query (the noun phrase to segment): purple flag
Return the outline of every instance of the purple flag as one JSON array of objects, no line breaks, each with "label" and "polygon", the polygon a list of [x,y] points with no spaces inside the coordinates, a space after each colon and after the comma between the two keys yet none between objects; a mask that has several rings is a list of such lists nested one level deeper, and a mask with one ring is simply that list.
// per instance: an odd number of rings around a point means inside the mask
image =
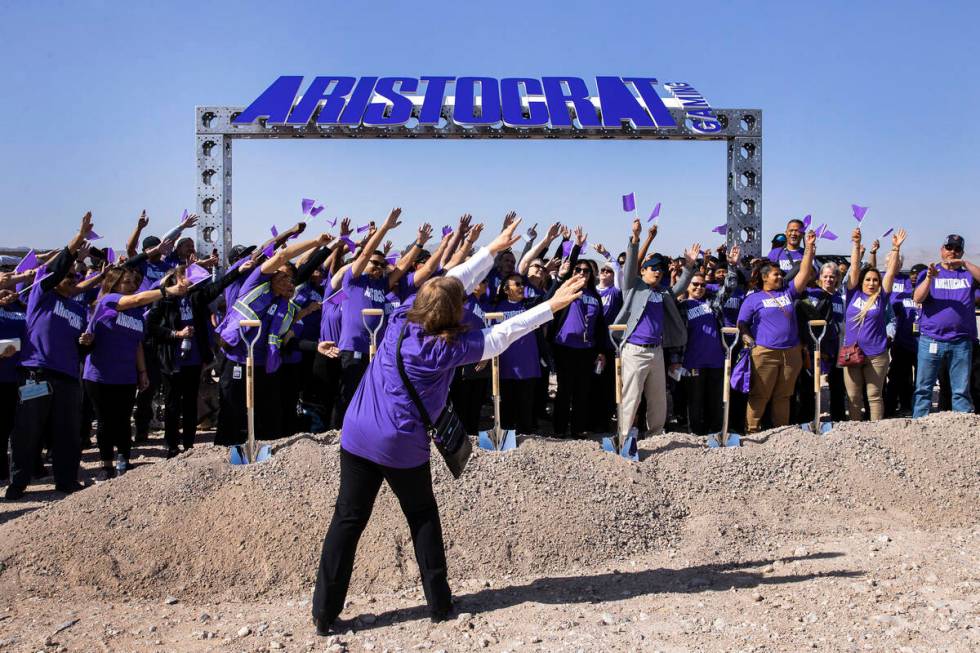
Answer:
[{"label": "purple flag", "polygon": [[567,258],[570,254],[572,247],[572,241],[564,241],[562,245],[562,254],[563,258]]},{"label": "purple flag", "polygon": [[711,230],[713,233],[717,233],[723,236],[727,234],[728,223],[717,226]]},{"label": "purple flag", "polygon": [[825,229],[821,237],[821,238],[833,241],[837,240],[838,236],[834,233],[829,230],[830,229]]},{"label": "purple flag", "polygon": [[333,218],[332,220],[330,219],[325,219],[325,223],[326,221],[330,226],[331,227],[335,227],[337,223],[337,218]]},{"label": "purple flag", "polygon": [[453,229],[452,227],[447,225],[442,228],[442,236],[444,237],[449,234],[453,233]]},{"label": "purple flag", "polygon": [[97,234],[94,230],[90,230],[86,238],[87,240],[92,241],[98,240],[102,238],[101,236]]},{"label": "purple flag", "polygon": [[301,201],[302,213],[305,214],[310,214],[312,208],[316,201],[312,199],[303,198]]},{"label": "purple flag", "polygon": [[362,226],[361,226],[356,229],[356,233],[360,234],[361,233],[368,231],[371,227],[370,223],[367,224]]},{"label": "purple flag", "polygon": [[662,203],[658,202],[651,213],[648,219],[648,222],[652,221],[659,216],[661,208],[661,204]]},{"label": "purple flag", "polygon": [[345,243],[351,253],[355,251],[357,246],[355,242],[347,236],[341,236],[340,239],[343,243]]},{"label": "purple flag", "polygon": [[399,261],[399,256],[396,254],[391,254],[386,257],[386,261],[390,264],[395,264]]},{"label": "purple flag", "polygon": [[263,255],[264,255],[268,258],[272,257],[275,251],[275,243],[273,242],[268,245],[263,251]]},{"label": "purple flag", "polygon": [[16,266],[13,273],[18,274],[38,267],[38,263],[35,251],[31,249]]},{"label": "purple flag", "polygon": [[812,216],[809,214],[804,217],[802,221],[803,223],[803,230],[805,231],[810,227],[812,219]]},{"label": "purple flag", "polygon": [[336,305],[341,305],[343,301],[347,300],[347,295],[343,289],[339,289],[325,300],[327,302]]},{"label": "purple flag", "polygon": [[180,221],[183,222],[188,217],[189,213],[187,209],[184,209],[181,216]]},{"label": "purple flag", "polygon": [[279,233],[276,227],[273,224],[270,229],[271,234],[274,238],[278,237]]},{"label": "purple flag", "polygon": [[196,285],[201,282],[211,278],[211,273],[203,267],[195,263],[191,263],[186,270],[186,277],[192,286]]},{"label": "purple flag", "polygon": [[880,236],[880,238],[885,238],[891,234],[894,230],[894,229],[895,228],[891,227],[889,229]]},{"label": "purple flag", "polygon": [[106,256],[107,260],[110,265],[114,264],[116,260],[116,255],[114,249],[110,247],[106,247]]},{"label": "purple flag", "polygon": [[636,210],[635,201],[635,196],[634,191],[630,193],[622,196],[623,210],[626,212],[632,212]]},{"label": "purple flag", "polygon": [[309,213],[311,217],[315,217],[324,210],[324,206],[323,205],[319,205],[319,206],[311,208]]},{"label": "purple flag", "polygon": [[852,210],[854,218],[855,218],[859,224],[863,219],[869,207],[863,207],[852,203]]}]

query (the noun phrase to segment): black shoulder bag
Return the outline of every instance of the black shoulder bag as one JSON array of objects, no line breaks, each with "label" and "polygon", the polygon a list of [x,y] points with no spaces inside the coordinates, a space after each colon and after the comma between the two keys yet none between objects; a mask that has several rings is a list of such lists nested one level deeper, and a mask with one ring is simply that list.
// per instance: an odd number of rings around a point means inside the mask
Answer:
[{"label": "black shoulder bag", "polygon": [[426,409],[406,373],[401,352],[402,344],[406,334],[407,323],[401,329],[396,350],[396,361],[400,377],[418,411],[429,436],[433,441],[453,476],[458,479],[462,474],[472,452],[471,442],[450,400],[447,398],[446,406],[436,423],[432,422]]}]

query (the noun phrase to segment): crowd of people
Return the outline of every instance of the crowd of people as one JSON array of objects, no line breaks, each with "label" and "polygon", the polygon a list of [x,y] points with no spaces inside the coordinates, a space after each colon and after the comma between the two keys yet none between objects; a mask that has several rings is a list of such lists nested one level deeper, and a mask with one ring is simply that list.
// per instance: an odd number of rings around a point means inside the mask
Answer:
[{"label": "crowd of people", "polygon": [[[735,361],[743,361],[747,381],[732,389],[728,411],[731,431],[751,434],[766,427],[811,421],[814,408],[814,374],[826,374],[832,421],[927,415],[939,380],[939,408],[970,412],[980,405],[980,356],[974,310],[980,301],[980,268],[963,259],[964,238],[952,234],[940,245],[938,262],[904,266],[904,229],[891,236],[891,249],[879,270],[876,240],[866,248],[860,228],[853,230],[850,259],[832,261],[817,255],[818,236],[793,219],[765,258],[744,257],[737,246],[703,250],[697,242],[677,257],[652,251],[658,228],[633,221],[624,251],[615,258],[603,244],[589,245],[585,230],[554,223],[539,236],[535,225],[519,237],[512,234],[520,219],[513,212],[504,217],[505,245],[498,236],[487,272],[466,286],[461,330],[484,331],[500,313],[503,321],[553,308],[552,319],[516,334],[499,353],[501,426],[525,434],[546,432],[559,437],[583,437],[637,426],[645,436],[679,429],[706,436],[721,429],[723,372],[729,344]],[[246,438],[245,363],[254,337],[255,426],[258,439],[275,439],[301,431],[346,428],[345,416],[365,411],[360,385],[385,383],[370,360],[400,309],[414,306],[423,287],[473,268],[483,227],[465,214],[436,241],[431,224],[418,225],[412,244],[396,251],[390,238],[402,222],[399,208],[384,220],[357,228],[342,219],[336,232],[305,239],[303,222],[257,245],[232,247],[225,261],[197,254],[194,241],[181,233],[197,224],[194,214],[160,237],[143,235],[150,220],[142,213],[123,253],[96,247],[91,213],[65,248],[27,256],[15,269],[0,273],[0,475],[8,484],[5,497],[17,500],[50,460],[57,491],[78,491],[81,451],[88,445],[93,424],[104,479],[129,470],[131,446],[149,437],[155,403],[162,403],[164,437],[170,457],[194,446],[197,439],[199,389],[205,375],[217,379],[219,399],[214,443],[228,446]],[[449,396],[469,434],[485,426],[491,384],[488,360],[462,355],[447,381]],[[823,320],[819,368],[814,370],[811,320]],[[622,418],[618,420],[613,359],[622,355]],[[739,336],[726,343],[722,327],[737,327]],[[574,300],[552,301],[574,285]]]}]

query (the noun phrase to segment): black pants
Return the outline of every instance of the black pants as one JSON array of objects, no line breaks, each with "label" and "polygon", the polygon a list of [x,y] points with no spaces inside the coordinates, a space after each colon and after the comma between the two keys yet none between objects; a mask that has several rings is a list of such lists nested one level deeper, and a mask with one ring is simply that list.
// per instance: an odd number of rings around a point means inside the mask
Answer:
[{"label": "black pants", "polygon": [[[219,409],[218,424],[215,437],[215,445],[226,446],[244,443],[247,437],[246,377],[246,366],[228,359],[219,381]],[[281,429],[281,407],[276,374],[266,374],[264,366],[256,366],[254,394],[255,404],[255,439],[267,440],[280,437]],[[241,378],[236,379],[236,367]]]},{"label": "black pants", "polygon": [[611,420],[616,413],[615,392],[615,357],[607,354],[605,365],[600,375],[592,375],[592,392],[597,407],[590,416],[591,430],[598,433],[612,431]]},{"label": "black pants", "polygon": [[92,401],[89,397],[87,392],[82,392],[82,400],[79,435],[82,449],[91,448],[91,440],[92,422],[95,417],[95,411]]},{"label": "black pants", "polygon": [[894,417],[899,414],[899,410],[911,414],[913,407],[913,397],[915,380],[914,369],[917,358],[917,352],[909,350],[897,344],[893,344],[890,350],[890,359],[884,394],[884,411],[885,417]]},{"label": "black pants", "polygon": [[457,413],[467,433],[474,436],[478,433],[482,407],[486,399],[490,379],[486,377],[464,377],[459,368],[450,390],[450,397]]},{"label": "black pants", "polygon": [[746,422],[748,395],[737,390],[731,389],[729,401],[729,432],[733,433],[742,434],[746,434]]},{"label": "black pants", "polygon": [[346,411],[369,364],[368,354],[349,351],[341,351],[340,358],[341,371],[340,386],[340,394],[338,404],[338,415],[342,424]]},{"label": "black pants", "polygon": [[10,475],[10,467],[8,455],[8,450],[14,423],[18,399],[17,390],[18,384],[14,382],[0,382],[0,480],[8,480]]},{"label": "black pants", "polygon": [[161,376],[159,360],[156,355],[149,354],[145,358],[149,381],[149,385],[145,390],[139,391],[137,395],[134,419],[136,439],[142,440],[147,438],[154,413],[153,402],[161,382]]},{"label": "black pants", "polygon": [[696,435],[706,435],[721,431],[722,412],[723,372],[722,368],[705,368],[691,371],[691,375],[682,378],[687,404],[689,430]]},{"label": "black pants", "polygon": [[136,395],[136,384],[106,384],[84,380],[85,392],[91,401],[97,421],[96,437],[101,461],[104,465],[111,464],[115,453],[121,454],[125,460],[129,460],[131,448],[130,422]]},{"label": "black pants", "polygon": [[556,436],[566,436],[570,428],[572,437],[576,437],[589,430],[592,415],[601,404],[598,397],[591,395],[593,382],[596,351],[592,349],[579,349],[558,345],[554,345],[552,351],[554,356],[557,379],[557,388],[553,416],[553,426]]},{"label": "black pants", "polygon": [[340,384],[342,371],[340,358],[330,358],[318,352],[313,364],[313,374],[318,386],[317,394],[320,400],[321,419],[326,430],[338,429],[343,425],[339,409],[340,399]]},{"label": "black pants", "polygon": [[515,429],[520,434],[533,434],[537,429],[537,421],[534,411],[535,399],[534,388],[541,381],[537,378],[530,379],[500,379],[501,422],[504,429]]},{"label": "black pants", "polygon": [[11,485],[22,489],[27,487],[39,455],[41,444],[46,435],[51,441],[50,449],[56,486],[69,487],[77,483],[80,458],[79,424],[82,392],[79,380],[60,373],[40,368],[23,369],[21,373],[22,383],[30,377],[33,371],[36,381],[48,381],[52,391],[47,395],[18,404],[11,444]]},{"label": "black pants", "polygon": [[438,507],[433,492],[429,463],[406,469],[386,467],[341,450],[340,486],[333,516],[323,544],[312,605],[312,616],[324,626],[333,623],[343,608],[349,585],[358,541],[371,515],[374,503],[382,481],[386,481],[398,499],[409,526],[428,606],[433,613],[448,611],[451,606],[451,594],[447,580],[447,566]]},{"label": "black pants", "polygon": [[165,437],[168,448],[177,449],[179,436],[185,450],[194,446],[198,421],[198,398],[200,387],[202,365],[181,366],[176,373],[167,376],[165,400]]},{"label": "black pants", "polygon": [[299,401],[300,385],[301,363],[283,363],[276,372],[278,383],[278,388],[280,403],[281,424],[280,437],[289,436],[299,431],[299,421],[297,411],[297,406]]}]

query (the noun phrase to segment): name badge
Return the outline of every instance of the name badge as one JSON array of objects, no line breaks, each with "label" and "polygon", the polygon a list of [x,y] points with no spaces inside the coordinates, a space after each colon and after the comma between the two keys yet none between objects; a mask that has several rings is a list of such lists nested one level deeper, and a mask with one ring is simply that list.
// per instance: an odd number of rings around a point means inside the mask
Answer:
[{"label": "name badge", "polygon": [[48,395],[52,392],[49,383],[45,381],[39,383],[30,379],[22,386],[18,388],[19,399],[21,403],[34,399],[43,397]]},{"label": "name badge", "polygon": [[235,365],[233,368],[233,380],[240,380],[242,377],[242,365]]},{"label": "name badge", "polygon": [[353,351],[353,356],[355,360],[360,360],[363,356],[362,352],[357,351]]}]

